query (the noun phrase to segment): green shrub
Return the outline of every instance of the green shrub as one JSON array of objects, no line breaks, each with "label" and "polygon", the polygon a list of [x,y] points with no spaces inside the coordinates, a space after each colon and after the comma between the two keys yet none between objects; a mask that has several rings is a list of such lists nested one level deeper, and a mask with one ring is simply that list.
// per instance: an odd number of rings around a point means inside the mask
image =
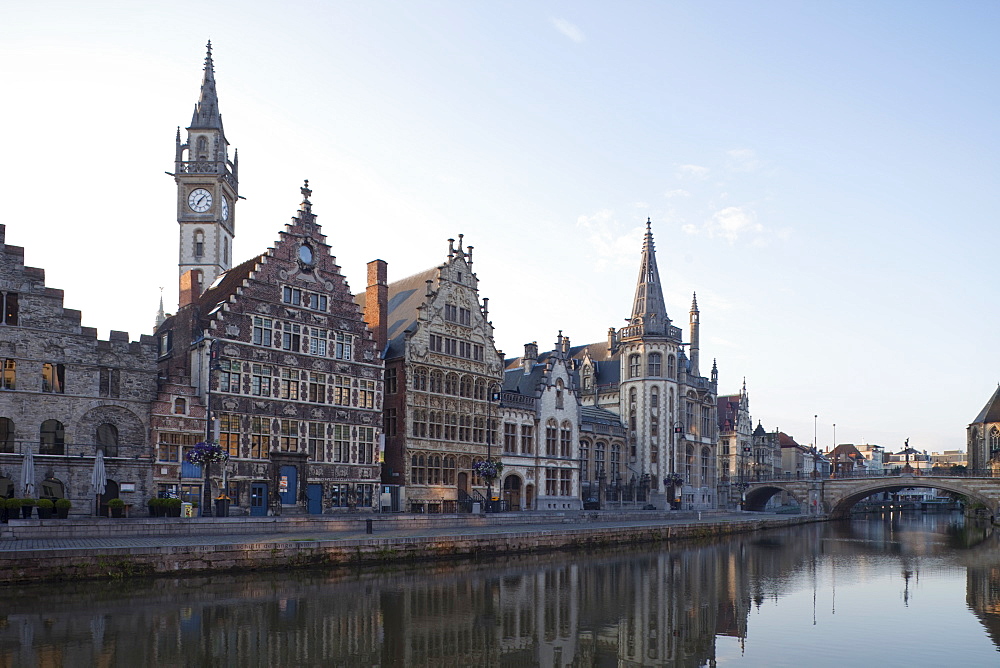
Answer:
[{"label": "green shrub", "polygon": [[8,509],[19,509],[21,506],[21,499],[17,498],[9,498],[4,501],[4,507]]},{"label": "green shrub", "polygon": [[72,507],[72,504],[70,500],[66,498],[58,498],[54,503],[54,507],[58,509],[68,509]]},{"label": "green shrub", "polygon": [[21,498],[20,501],[20,505],[25,507],[30,506],[36,506],[36,500],[29,498]]},{"label": "green shrub", "polygon": [[35,505],[40,509],[44,509],[51,510],[54,506],[53,501],[46,498],[37,500]]},{"label": "green shrub", "polygon": [[168,508],[180,508],[182,503],[181,499],[175,498],[165,499]]},{"label": "green shrub", "polygon": [[125,504],[123,500],[119,498],[112,498],[107,503],[108,508],[123,508]]}]

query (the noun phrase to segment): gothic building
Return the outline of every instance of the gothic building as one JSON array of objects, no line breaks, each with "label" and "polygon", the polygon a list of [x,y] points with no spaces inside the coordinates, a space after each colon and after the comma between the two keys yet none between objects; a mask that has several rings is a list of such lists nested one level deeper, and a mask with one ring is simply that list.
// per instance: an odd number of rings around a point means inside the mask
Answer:
[{"label": "gothic building", "polygon": [[722,396],[717,398],[717,410],[719,434],[719,445],[718,462],[719,480],[720,502],[728,507],[736,507],[740,498],[739,483],[755,477],[763,468],[755,456],[753,444],[752,422],[749,411],[749,401],[745,382],[739,394]]},{"label": "gothic building", "polygon": [[553,350],[539,360],[537,343],[525,344],[525,353],[518,365],[506,367],[501,395],[502,460],[504,464],[502,493],[511,510],[561,510],[581,508],[580,471],[577,448],[580,437],[580,405],[576,385],[573,360],[569,359],[570,341],[560,332]]},{"label": "gothic building", "polygon": [[[374,507],[378,492],[382,397],[382,365],[377,342],[368,329],[312,210],[308,181],[301,191],[303,198],[298,214],[286,225],[274,247],[233,267],[230,262],[238,186],[236,163],[228,160],[209,46],[202,85],[186,144],[177,140],[175,171],[180,232],[180,298],[177,314],[163,318],[157,329],[160,393],[154,408],[152,432],[157,454],[156,479],[160,493],[178,493],[191,499],[228,495],[239,510],[250,514],[310,512],[315,513]],[[227,466],[214,465],[206,490],[204,470],[185,461],[185,452],[198,441],[215,440],[231,455]]]},{"label": "gothic building", "polygon": [[384,415],[385,461],[381,477],[390,497],[382,503],[387,509],[417,512],[453,512],[475,500],[484,503],[490,486],[472,469],[474,461],[498,457],[500,445],[497,428],[500,407],[493,401],[502,383],[501,359],[494,345],[493,326],[488,317],[488,299],[479,299],[478,278],[473,271],[472,246],[464,247],[461,234],[457,246],[451,238],[446,261],[439,266],[359,295],[357,300],[367,314],[373,312],[372,301],[384,295],[387,300],[386,324],[385,369],[386,402]]},{"label": "gothic building", "polygon": [[[119,497],[130,506],[143,506],[152,493],[151,460],[147,444],[150,403],[156,395],[156,356],[154,339],[147,334],[132,342],[126,332],[111,331],[108,341],[98,340],[96,329],[81,325],[81,312],[64,307],[62,290],[45,286],[45,270],[24,265],[24,248],[5,243],[6,227],[0,224],[0,497],[67,498],[73,502],[72,514],[94,514],[96,498],[92,495],[91,478],[97,453],[103,451],[107,480],[103,501]],[[34,464],[33,489],[26,494],[21,481],[25,453],[32,453]]]},{"label": "gothic building", "polygon": [[1000,468],[1000,385],[974,420],[967,428],[967,446],[968,468],[975,469]]}]

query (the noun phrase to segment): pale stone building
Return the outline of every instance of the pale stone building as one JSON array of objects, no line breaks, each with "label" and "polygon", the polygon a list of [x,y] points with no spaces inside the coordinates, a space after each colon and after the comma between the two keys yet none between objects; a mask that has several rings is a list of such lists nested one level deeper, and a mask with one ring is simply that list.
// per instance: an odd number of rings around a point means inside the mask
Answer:
[{"label": "pale stone building", "polygon": [[553,350],[539,358],[537,343],[525,344],[525,355],[516,363],[506,368],[501,399],[502,460],[505,466],[502,485],[503,498],[510,502],[510,510],[570,510],[582,508],[578,446],[580,439],[580,405],[573,370],[573,362],[569,357],[569,340],[560,332]]},{"label": "pale stone building", "polygon": [[386,290],[357,295],[358,302],[368,313],[380,293],[386,297],[387,309],[383,321],[386,327],[385,366],[386,401],[384,418],[385,438],[385,460],[382,473],[385,509],[418,512],[451,512],[471,509],[472,502],[486,503],[488,483],[472,470],[475,460],[499,459],[501,444],[497,427],[500,409],[495,400],[502,384],[502,360],[494,345],[493,326],[488,317],[488,300],[479,298],[479,280],[473,269],[472,246],[464,247],[462,234],[457,242],[449,240],[447,259],[442,265],[384,286]]},{"label": "pale stone building", "polygon": [[44,269],[24,266],[24,248],[5,243],[6,227],[0,224],[0,496],[22,496],[21,475],[24,452],[34,456],[35,472],[33,498],[70,498],[73,504],[72,514],[94,514],[96,499],[91,494],[91,477],[97,452],[103,450],[107,479],[103,501],[118,497],[133,507],[143,507],[152,494],[151,463],[148,437],[150,403],[156,395],[156,347],[154,337],[142,336],[139,341],[130,341],[127,333],[112,330],[107,341],[98,340],[95,328],[81,326],[81,312],[64,307],[62,290],[46,286]]}]

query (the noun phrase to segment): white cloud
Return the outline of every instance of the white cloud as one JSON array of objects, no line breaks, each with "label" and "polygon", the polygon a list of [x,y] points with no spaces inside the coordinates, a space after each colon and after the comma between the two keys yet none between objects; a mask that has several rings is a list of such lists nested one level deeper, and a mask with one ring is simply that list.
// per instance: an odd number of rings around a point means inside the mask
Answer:
[{"label": "white cloud", "polygon": [[649,204],[647,202],[643,201],[639,201],[632,204],[636,208],[643,209],[647,209],[649,208]]},{"label": "white cloud", "polygon": [[689,164],[687,164],[678,166],[678,176],[690,176],[701,179],[706,178],[709,172],[708,168],[702,166]]},{"label": "white cloud", "polygon": [[744,207],[732,206],[717,211],[707,223],[706,227],[711,237],[723,237],[731,244],[746,234],[763,232],[763,226],[756,221],[756,216],[754,212]]},{"label": "white cloud", "polygon": [[730,170],[746,172],[754,171],[761,167],[762,163],[757,157],[754,151],[750,149],[735,149],[727,152],[728,159],[727,166]]},{"label": "white cloud", "polygon": [[689,235],[697,235],[699,231],[695,225],[691,224],[686,224],[681,227],[683,232]]},{"label": "white cloud", "polygon": [[665,193],[665,197],[669,198],[680,197],[689,197],[692,195],[689,191],[682,189],[675,189],[669,191]]},{"label": "white cloud", "polygon": [[560,33],[577,43],[581,43],[585,41],[585,35],[579,27],[563,19],[552,18],[553,25]]},{"label": "white cloud", "polygon": [[578,216],[577,227],[586,230],[586,240],[596,251],[598,269],[603,268],[611,264],[634,264],[639,252],[645,230],[644,225],[633,229],[623,234],[619,231],[620,227],[611,210],[605,209],[588,216]]}]

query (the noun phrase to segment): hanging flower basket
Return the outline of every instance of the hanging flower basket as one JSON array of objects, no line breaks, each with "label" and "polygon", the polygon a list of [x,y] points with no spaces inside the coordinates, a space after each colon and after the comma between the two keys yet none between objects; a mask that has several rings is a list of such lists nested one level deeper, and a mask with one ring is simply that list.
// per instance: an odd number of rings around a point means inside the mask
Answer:
[{"label": "hanging flower basket", "polygon": [[739,482],[735,483],[734,487],[741,492],[745,491],[749,488],[750,484],[744,480]]},{"label": "hanging flower basket", "polygon": [[671,487],[680,486],[684,484],[683,478],[677,473],[669,473],[663,480],[665,487]]},{"label": "hanging flower basket", "polygon": [[491,459],[476,461],[473,465],[473,471],[480,476],[489,480],[493,480],[499,476],[503,469],[503,465],[501,461]]},{"label": "hanging flower basket", "polygon": [[192,464],[199,466],[215,462],[224,462],[229,460],[229,453],[216,444],[200,442],[198,443],[186,453],[186,459]]}]

